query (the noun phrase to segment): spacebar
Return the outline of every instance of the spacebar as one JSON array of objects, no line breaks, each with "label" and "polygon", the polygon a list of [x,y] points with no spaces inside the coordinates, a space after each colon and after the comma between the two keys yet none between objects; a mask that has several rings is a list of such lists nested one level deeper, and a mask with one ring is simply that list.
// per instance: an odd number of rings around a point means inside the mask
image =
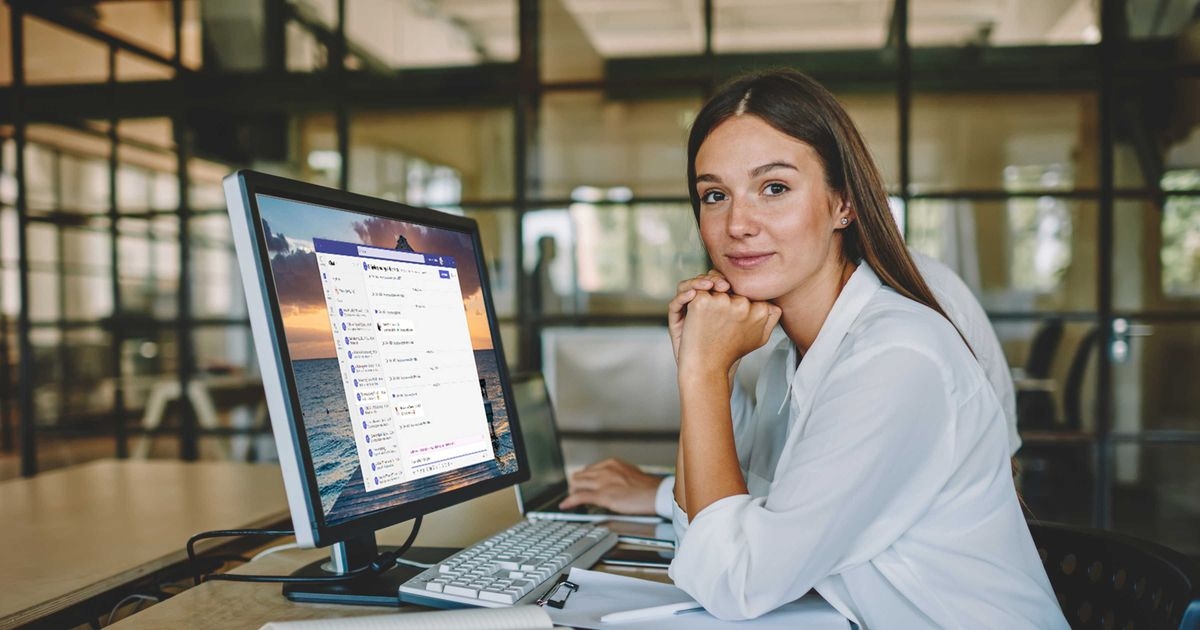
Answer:
[{"label": "spacebar", "polygon": [[478,599],[479,595],[479,590],[453,585],[446,585],[443,590],[443,593]]}]

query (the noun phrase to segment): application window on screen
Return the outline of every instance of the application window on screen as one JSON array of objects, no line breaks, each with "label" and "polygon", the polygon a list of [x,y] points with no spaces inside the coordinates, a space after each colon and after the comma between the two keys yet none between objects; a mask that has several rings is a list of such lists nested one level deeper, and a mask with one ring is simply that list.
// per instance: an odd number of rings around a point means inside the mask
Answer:
[{"label": "application window on screen", "polygon": [[491,460],[494,453],[455,262],[452,257],[385,249],[350,243],[313,238],[314,245],[343,384],[366,490],[371,491]]}]

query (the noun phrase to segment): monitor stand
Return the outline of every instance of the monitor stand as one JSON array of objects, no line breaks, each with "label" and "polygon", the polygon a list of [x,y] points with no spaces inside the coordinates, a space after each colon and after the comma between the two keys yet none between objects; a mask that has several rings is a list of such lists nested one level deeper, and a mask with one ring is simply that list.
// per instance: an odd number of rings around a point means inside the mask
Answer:
[{"label": "monitor stand", "polygon": [[[289,600],[298,602],[400,607],[399,587],[406,581],[420,573],[423,569],[399,564],[385,572],[377,574],[372,572],[345,581],[333,582],[290,583],[283,585],[283,594]],[[330,558],[317,561],[300,568],[290,575],[297,577],[310,577],[333,576],[347,573],[354,568],[368,564],[382,551],[395,551],[395,547],[378,548],[373,534],[334,544],[330,549]],[[438,562],[459,550],[454,548],[430,547],[413,547],[402,557],[418,562],[430,564]]]}]

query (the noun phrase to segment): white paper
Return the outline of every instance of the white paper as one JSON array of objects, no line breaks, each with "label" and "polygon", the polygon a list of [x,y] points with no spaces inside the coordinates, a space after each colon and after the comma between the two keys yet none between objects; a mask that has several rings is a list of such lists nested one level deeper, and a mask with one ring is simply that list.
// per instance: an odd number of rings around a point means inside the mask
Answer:
[{"label": "white paper", "polygon": [[722,629],[758,630],[762,629],[797,630],[848,630],[850,622],[814,592],[752,621],[731,622],[719,620],[704,611],[691,612],[646,621],[623,623],[603,623],[598,620],[603,614],[687,601],[691,599],[687,594],[673,585],[629,577],[573,568],[568,579],[579,586],[579,590],[571,594],[562,610],[545,608],[555,624],[593,630],[667,630],[674,628],[693,630]]},{"label": "white paper", "polygon": [[398,613],[357,617],[278,622],[266,623],[260,630],[483,630],[548,630],[553,627],[549,616],[538,606],[526,605],[506,608],[480,608],[412,613]]}]

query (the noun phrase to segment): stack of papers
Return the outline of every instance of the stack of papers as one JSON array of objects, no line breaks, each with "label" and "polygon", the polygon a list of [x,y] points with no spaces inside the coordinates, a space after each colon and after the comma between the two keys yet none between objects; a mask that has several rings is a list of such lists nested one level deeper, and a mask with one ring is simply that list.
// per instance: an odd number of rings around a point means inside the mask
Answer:
[{"label": "stack of papers", "polygon": [[701,610],[636,621],[617,623],[600,621],[601,615],[691,601],[687,594],[673,585],[623,576],[574,568],[568,579],[579,587],[567,600],[562,609],[544,608],[556,625],[595,630],[668,630],[675,628],[694,630],[720,629],[757,630],[765,629],[794,630],[849,630],[849,621],[818,595],[811,593],[794,602],[785,605],[752,621],[722,621]]}]

